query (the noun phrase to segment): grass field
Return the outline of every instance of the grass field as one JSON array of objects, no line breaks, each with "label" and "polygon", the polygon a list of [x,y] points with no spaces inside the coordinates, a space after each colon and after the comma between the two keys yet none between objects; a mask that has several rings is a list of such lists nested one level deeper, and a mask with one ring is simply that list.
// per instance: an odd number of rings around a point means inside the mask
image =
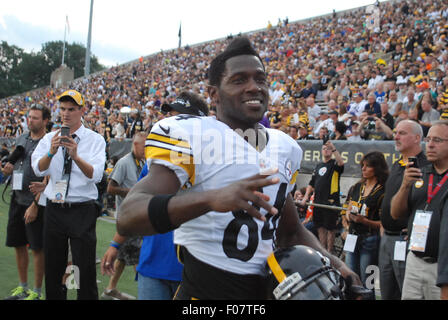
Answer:
[{"label": "grass field", "polygon": [[[15,250],[5,246],[6,238],[6,232],[8,217],[8,211],[9,205],[0,198],[0,288],[0,299],[2,299],[10,294],[10,291],[18,285],[18,277],[15,259]],[[115,232],[115,224],[98,219],[97,224],[97,258],[102,258],[107,249],[112,238]],[[118,284],[118,289],[137,297],[137,284],[133,267],[129,266],[125,270]],[[102,276],[100,270],[99,264],[97,264],[97,269],[98,291],[100,296],[110,280],[108,276]],[[28,283],[31,288],[34,283],[32,259],[32,255],[30,251],[30,260],[28,276]],[[68,297],[70,301],[76,299],[76,290],[68,290]],[[9,202],[9,192],[5,192],[5,200]],[[4,185],[0,185],[0,195],[3,191]]]}]

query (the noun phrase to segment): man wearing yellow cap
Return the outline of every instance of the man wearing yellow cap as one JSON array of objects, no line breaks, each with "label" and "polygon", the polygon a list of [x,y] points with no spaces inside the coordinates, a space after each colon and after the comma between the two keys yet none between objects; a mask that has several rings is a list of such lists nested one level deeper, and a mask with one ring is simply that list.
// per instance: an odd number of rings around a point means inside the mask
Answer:
[{"label": "man wearing yellow cap", "polygon": [[[96,221],[99,211],[96,201],[98,197],[98,192],[95,184],[101,181],[103,174],[105,162],[105,142],[102,136],[84,127],[81,121],[84,110],[85,102],[83,96],[75,90],[68,90],[58,97],[60,104],[60,113],[63,125],[61,129],[47,134],[40,141],[32,155],[32,168],[37,176],[51,176],[43,194],[48,198],[45,213],[44,243],[45,261],[45,276],[46,298],[50,300],[66,300],[66,289],[78,289],[78,300],[93,300],[98,299],[98,293],[96,279]],[[74,274],[74,281],[70,282],[66,288],[60,283],[67,266],[68,240],[70,242],[73,264],[70,271]],[[63,132],[64,127],[68,127],[67,134]]]}]

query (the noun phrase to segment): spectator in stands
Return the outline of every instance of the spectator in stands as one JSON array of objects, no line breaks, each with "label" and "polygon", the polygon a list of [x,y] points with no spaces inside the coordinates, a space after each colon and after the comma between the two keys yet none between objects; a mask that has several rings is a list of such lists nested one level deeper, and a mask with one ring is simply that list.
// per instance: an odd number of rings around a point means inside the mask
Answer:
[{"label": "spectator in stands", "polygon": [[347,138],[345,135],[347,128],[347,126],[343,123],[345,122],[338,121],[337,123],[336,121],[335,128],[333,138],[335,140],[347,140]]},{"label": "spectator in stands", "polygon": [[348,110],[349,112],[357,117],[359,117],[364,110],[365,110],[365,106],[367,105],[367,101],[365,100],[363,100],[363,94],[361,93],[354,93],[353,96],[354,101],[349,105],[349,109]]},{"label": "spectator in stands", "polygon": [[[319,118],[316,122],[313,133],[315,137],[319,135],[319,131],[324,127],[329,131],[333,131],[334,128],[333,121],[330,119],[329,114],[327,109],[323,109],[320,111],[320,115]],[[331,126],[331,129],[328,127]]]},{"label": "spectator in stands", "polygon": [[359,142],[363,140],[360,135],[360,123],[357,121],[353,121],[353,122],[351,125],[350,134],[347,135],[347,140],[351,142]]},{"label": "spectator in stands", "polygon": [[376,90],[374,93],[374,94],[376,98],[376,102],[381,105],[386,99],[386,93],[384,90],[384,82],[379,82],[376,86]]},{"label": "spectator in stands", "polygon": [[306,100],[306,105],[308,113],[308,117],[310,118],[310,123],[312,118],[315,122],[319,118],[321,111],[321,110],[320,106],[315,103],[315,99],[311,96],[309,96]]},{"label": "spectator in stands", "polygon": [[394,127],[394,120],[393,116],[389,113],[389,103],[385,101],[381,103],[381,119],[392,131]]},{"label": "spectator in stands", "polygon": [[398,95],[396,91],[395,90],[391,90],[389,93],[389,98],[387,102],[388,102],[389,109],[389,113],[395,118],[397,117],[402,108],[402,102],[398,99]]},{"label": "spectator in stands", "polygon": [[368,111],[369,110],[376,114],[377,117],[381,117],[381,108],[380,104],[376,101],[376,97],[374,93],[372,91],[367,97],[367,103],[365,106],[364,110]]},{"label": "spectator in stands", "polygon": [[389,127],[379,118],[374,114],[370,112],[363,119],[361,123],[361,137],[366,140],[391,140],[393,136],[393,132],[390,127]]},{"label": "spectator in stands", "polygon": [[410,88],[407,93],[406,97],[403,101],[403,103],[402,110],[408,112],[412,109],[414,109],[418,101],[416,99],[415,94],[415,90],[411,88]]},{"label": "spectator in stands", "polygon": [[295,140],[298,140],[299,139],[298,128],[299,127],[297,127],[293,125],[294,126],[289,126],[288,135]]},{"label": "spectator in stands", "polygon": [[424,136],[426,136],[427,132],[434,122],[438,121],[440,117],[440,113],[432,107],[432,102],[430,98],[431,97],[423,97],[421,101],[421,109],[422,113],[420,117],[420,121],[419,122],[422,127],[424,132]]},{"label": "spectator in stands", "polygon": [[306,87],[302,89],[298,97],[307,99],[310,95],[313,95],[315,98],[317,94],[317,91],[313,88],[311,80],[306,82]]}]

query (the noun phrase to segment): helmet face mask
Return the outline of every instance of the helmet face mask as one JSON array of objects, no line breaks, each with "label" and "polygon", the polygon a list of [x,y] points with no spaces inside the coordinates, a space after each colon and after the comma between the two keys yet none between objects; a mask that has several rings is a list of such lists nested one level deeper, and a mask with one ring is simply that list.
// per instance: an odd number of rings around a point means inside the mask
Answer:
[{"label": "helmet face mask", "polygon": [[344,282],[339,272],[331,267],[328,259],[315,250],[305,246],[296,246],[277,250],[270,255],[267,262],[268,278],[268,298],[279,300],[338,300],[342,298],[343,286]]}]

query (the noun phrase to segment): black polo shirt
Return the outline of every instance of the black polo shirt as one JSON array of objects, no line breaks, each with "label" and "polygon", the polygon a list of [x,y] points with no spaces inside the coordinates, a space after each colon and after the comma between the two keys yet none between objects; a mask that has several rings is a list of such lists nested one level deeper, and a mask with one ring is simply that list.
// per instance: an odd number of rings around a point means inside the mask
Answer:
[{"label": "black polo shirt", "polygon": [[[423,185],[422,185],[417,182],[413,184],[408,198],[408,208],[411,213],[408,224],[409,235],[411,235],[416,210],[424,210],[427,204],[428,181],[431,174],[434,174],[433,183],[433,190],[435,189],[437,184],[441,181],[448,170],[442,174],[438,174],[435,170],[432,164],[422,168],[423,177],[422,175]],[[441,200],[448,189],[448,180],[441,188],[431,201],[426,210],[432,212],[426,244],[425,252],[414,252],[415,255],[419,257],[430,257],[438,259],[440,224]]]},{"label": "black polo shirt", "polygon": [[[385,185],[385,191],[381,209],[381,222],[383,227],[386,231],[393,232],[399,232],[407,227],[408,222],[408,218],[398,220],[394,220],[391,216],[390,211],[390,203],[393,197],[398,191],[402,183],[405,167],[406,169],[406,162],[405,164],[402,158],[400,160],[395,162],[392,166],[390,173]],[[429,164],[423,152],[421,152],[416,156],[419,167],[423,167]]]},{"label": "black polo shirt", "polygon": [[318,164],[315,168],[309,185],[313,187],[315,194],[314,198],[314,202],[321,204],[329,204],[337,206],[341,205],[340,204],[340,178],[344,170],[344,166],[338,166],[335,159],[332,159],[327,162],[323,162]]}]

